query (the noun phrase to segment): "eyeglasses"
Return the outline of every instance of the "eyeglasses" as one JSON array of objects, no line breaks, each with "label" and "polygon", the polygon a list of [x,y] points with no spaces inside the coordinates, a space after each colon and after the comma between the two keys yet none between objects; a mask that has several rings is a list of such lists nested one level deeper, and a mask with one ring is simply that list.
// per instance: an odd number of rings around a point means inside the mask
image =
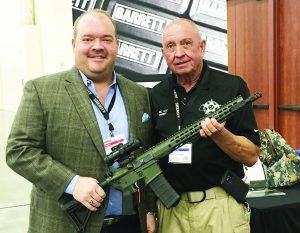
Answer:
[{"label": "eyeglasses", "polygon": [[[180,40],[179,46],[181,49],[186,50],[190,50],[192,48],[193,44],[194,44],[192,39],[185,39],[181,41]],[[177,49],[177,44],[175,42],[171,42],[167,44],[164,47],[164,51],[167,53],[172,53],[176,51]]]}]

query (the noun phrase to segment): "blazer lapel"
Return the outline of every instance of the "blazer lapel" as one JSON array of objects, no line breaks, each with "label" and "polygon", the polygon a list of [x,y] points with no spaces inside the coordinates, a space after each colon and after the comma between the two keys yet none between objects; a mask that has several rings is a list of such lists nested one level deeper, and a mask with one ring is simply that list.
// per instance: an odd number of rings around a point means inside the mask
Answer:
[{"label": "blazer lapel", "polygon": [[105,151],[101,134],[91,103],[86,88],[83,83],[80,74],[78,70],[74,67],[71,71],[69,76],[66,79],[66,83],[65,87],[76,109],[78,114],[81,119],[83,124],[88,132],[93,142],[101,155],[105,156],[104,150]]},{"label": "blazer lapel", "polygon": [[119,75],[117,76],[118,84],[121,90],[121,92],[124,98],[123,98],[125,106],[127,113],[129,129],[130,134],[130,138],[136,138],[137,128],[133,126],[137,125],[135,123],[137,119],[135,112],[136,106],[136,100],[133,92],[129,90],[130,86],[129,87],[128,83],[125,78]]}]

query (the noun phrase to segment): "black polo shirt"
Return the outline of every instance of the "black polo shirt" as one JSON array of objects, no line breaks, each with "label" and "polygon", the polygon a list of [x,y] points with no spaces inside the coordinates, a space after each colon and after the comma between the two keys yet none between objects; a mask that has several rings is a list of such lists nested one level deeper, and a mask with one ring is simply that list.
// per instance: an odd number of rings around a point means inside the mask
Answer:
[{"label": "black polo shirt", "polygon": [[[180,110],[181,126],[182,128],[197,120],[204,117],[207,112],[212,111],[219,105],[223,105],[227,102],[240,95],[245,99],[250,95],[247,85],[242,78],[209,68],[204,61],[204,67],[201,75],[196,85],[187,94],[183,87],[178,85],[175,76],[171,75],[151,89],[150,96],[152,102],[153,120],[157,142],[161,141],[175,133],[178,129],[178,120],[175,109],[174,96],[174,88],[178,94]],[[220,149],[209,137],[203,138],[199,136],[192,143],[192,164],[173,164],[168,162],[168,156],[166,156],[159,161],[164,174],[170,183],[178,193],[192,191],[205,190],[220,185],[221,177],[227,169],[231,169],[242,178],[244,174],[242,165],[233,160]],[[252,107],[251,105],[247,105],[240,111],[226,122],[225,127],[234,134],[244,136],[259,146],[259,134],[256,132],[257,126]]]}]

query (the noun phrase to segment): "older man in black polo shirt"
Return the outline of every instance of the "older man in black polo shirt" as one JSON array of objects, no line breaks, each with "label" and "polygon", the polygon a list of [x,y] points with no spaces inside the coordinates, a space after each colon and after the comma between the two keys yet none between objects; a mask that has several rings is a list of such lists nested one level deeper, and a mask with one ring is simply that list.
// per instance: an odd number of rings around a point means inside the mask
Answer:
[{"label": "older man in black polo shirt", "polygon": [[[249,211],[244,204],[240,203],[227,193],[220,185],[223,174],[229,169],[242,178],[244,174],[242,164],[252,166],[258,159],[259,136],[256,130],[257,126],[251,105],[246,107],[225,123],[219,123],[214,118],[202,120],[199,138],[185,145],[160,161],[161,167],[167,179],[177,192],[181,194],[181,200],[177,206],[167,210],[159,200],[158,203],[159,232],[186,233],[209,233],[250,232],[249,221]],[[152,89],[150,94],[153,105],[154,125],[158,141],[165,139],[181,128],[199,119],[240,94],[243,98],[249,97],[249,91],[246,83],[239,77],[211,69],[203,60],[206,45],[199,32],[197,27],[192,21],[185,19],[176,19],[166,26],[163,33],[163,46],[162,50],[164,57],[173,73],[167,78]]]}]

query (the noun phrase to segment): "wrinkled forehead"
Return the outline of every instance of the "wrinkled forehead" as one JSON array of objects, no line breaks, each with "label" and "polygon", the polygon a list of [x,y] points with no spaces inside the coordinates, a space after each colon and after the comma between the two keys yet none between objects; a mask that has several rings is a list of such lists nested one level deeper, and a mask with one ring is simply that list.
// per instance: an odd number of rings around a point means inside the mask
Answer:
[{"label": "wrinkled forehead", "polygon": [[168,24],[164,30],[163,33],[163,42],[164,44],[170,41],[179,41],[188,38],[190,38],[194,40],[201,40],[200,33],[195,25],[192,24],[187,21],[179,20],[178,21],[174,21]]}]

